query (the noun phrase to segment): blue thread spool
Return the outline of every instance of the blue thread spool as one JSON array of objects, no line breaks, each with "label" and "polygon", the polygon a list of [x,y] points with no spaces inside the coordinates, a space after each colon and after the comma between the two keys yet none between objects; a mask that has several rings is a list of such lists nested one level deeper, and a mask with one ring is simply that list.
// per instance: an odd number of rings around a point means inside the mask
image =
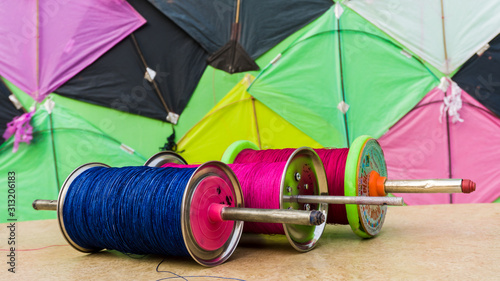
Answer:
[{"label": "blue thread spool", "polygon": [[[182,240],[188,253],[199,263],[205,266],[215,266],[225,261],[233,252],[241,235],[243,221],[285,223],[304,225],[322,225],[325,220],[325,215],[319,211],[277,210],[268,210],[243,208],[243,200],[239,184],[234,174],[229,167],[221,162],[213,161],[204,164],[195,169],[187,169],[169,168],[174,169],[192,171],[186,184],[177,186],[177,192],[181,191],[182,199],[178,198],[180,205],[180,224]],[[124,239],[123,234],[117,237],[107,233],[96,232],[88,237],[79,233],[86,231],[90,228],[86,216],[75,217],[74,222],[65,216],[72,216],[72,211],[66,208],[89,210],[93,208],[104,208],[110,198],[121,192],[125,193],[129,189],[133,191],[131,198],[126,207],[104,212],[100,216],[107,218],[118,213],[138,209],[137,204],[133,199],[143,196],[141,192],[155,190],[156,185],[146,185],[154,179],[146,179],[145,187],[150,189],[141,190],[133,187],[140,184],[135,183],[130,187],[124,183],[134,177],[126,177],[125,181],[121,182],[115,178],[111,181],[106,178],[103,183],[99,183],[95,186],[87,186],[80,195],[85,196],[85,192],[91,193],[93,188],[99,189],[104,185],[112,185],[117,183],[125,186],[117,192],[104,195],[100,206],[96,206],[92,200],[83,202],[73,199],[73,189],[81,188],[79,181],[87,181],[83,177],[92,176],[99,177],[98,171],[112,172],[121,168],[112,168],[102,163],[90,163],[81,166],[71,173],[63,184],[57,201],[52,200],[34,200],[33,207],[38,210],[57,210],[59,224],[65,238],[75,249],[84,252],[92,252],[99,251],[105,248],[122,250],[126,252],[138,250],[133,247],[112,246],[114,239],[109,245],[103,242],[111,236],[115,239]],[[153,170],[167,172],[166,168],[136,167],[127,167],[122,169],[135,169],[139,173],[151,174]],[[124,224],[116,223],[107,231],[111,233]],[[164,224],[158,217],[154,217],[156,225],[160,227]],[[83,224],[83,227],[75,231],[76,224]],[[125,239],[123,243],[131,243],[136,242]],[[168,255],[172,249],[167,247],[166,251]],[[160,239],[168,239],[173,237],[162,237]],[[148,235],[159,235],[153,232]],[[165,197],[169,195],[159,193]],[[76,203],[77,207],[70,207]],[[95,244],[92,239],[98,240]],[[81,191],[75,190],[75,194]],[[94,219],[89,215],[90,220]]]},{"label": "blue thread spool", "polygon": [[[243,199],[237,180],[228,167],[221,163],[213,161],[202,165],[193,172],[184,188],[181,205],[181,210],[180,227],[182,230],[182,237],[186,250],[193,259],[202,265],[207,266],[214,266],[222,263],[229,258],[234,251],[241,235],[243,223],[242,221],[224,221],[224,223],[230,222],[233,225],[230,231],[230,235],[222,245],[216,249],[207,250],[197,241],[191,220],[190,212],[197,207],[198,202],[193,202],[192,199],[198,187],[208,180],[216,178],[223,182],[232,189],[235,207],[243,207]],[[66,200],[68,193],[72,188],[73,183],[83,174],[90,169],[96,167],[104,167],[112,169],[116,169],[101,163],[88,163],[77,168],[68,176],[61,189],[57,202],[57,209],[59,225],[62,232],[65,238],[72,247],[82,252],[96,252],[102,250],[102,248],[88,248],[76,242],[75,240],[81,241],[81,237],[74,237],[77,235],[68,233],[68,229],[74,227],[69,225],[71,223],[83,223],[81,222],[70,222],[64,219],[68,212],[64,208],[70,205]],[[43,208],[38,200],[33,203],[34,208],[41,210],[54,208]],[[156,168],[136,167],[147,169],[154,169]],[[79,206],[85,208],[89,206]]]}]

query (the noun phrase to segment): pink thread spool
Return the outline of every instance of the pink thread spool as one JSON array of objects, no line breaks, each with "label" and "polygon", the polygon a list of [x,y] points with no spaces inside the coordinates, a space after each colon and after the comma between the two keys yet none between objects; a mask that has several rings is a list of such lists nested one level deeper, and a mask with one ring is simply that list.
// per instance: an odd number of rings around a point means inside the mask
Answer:
[{"label": "pink thread spool", "polygon": [[[325,168],[326,172],[329,196],[369,196],[368,179],[370,172],[375,171],[382,175],[387,175],[383,153],[377,141],[369,137],[365,136],[357,139],[349,149],[315,149]],[[387,205],[377,205],[329,204],[328,224],[349,224],[356,235],[365,238],[371,238],[379,233],[383,224],[387,210]],[[240,141],[232,144],[223,155],[222,161],[226,163],[234,163],[269,162],[281,161],[288,156],[293,149],[258,150],[257,146],[247,141]]]},{"label": "pink thread spool", "polygon": [[[348,197],[359,196],[357,197],[370,196],[369,189],[369,174],[374,171],[383,176],[387,176],[387,172],[382,150],[376,140],[368,136],[361,136],[354,141],[347,153],[347,157],[345,159],[345,150],[333,150],[336,157],[332,159],[327,158],[321,159],[327,168],[328,188],[330,195],[338,195]],[[347,221],[354,233],[363,238],[369,238],[373,237],[379,233],[382,227],[387,210],[387,205],[345,204],[337,204],[337,207],[330,203],[329,210],[330,214],[327,219],[327,223],[343,224]],[[234,142],[227,150],[222,157],[222,161],[226,163],[239,163],[245,161],[255,161],[251,159],[259,159],[262,161],[276,161],[280,157],[285,157],[289,153],[290,149],[280,150],[268,152],[264,151],[258,151],[258,147],[254,144],[247,141]],[[323,153],[326,149],[319,149],[321,156],[325,157],[329,153]],[[245,150],[246,157],[238,158],[239,154]]]},{"label": "pink thread spool", "polygon": [[[239,164],[230,165],[240,182],[246,206],[250,208],[277,210],[319,210],[326,215],[328,208],[326,203],[306,203],[290,202],[283,200],[284,196],[309,195],[327,195],[326,177],[323,165],[314,151],[308,148],[300,148],[291,152],[286,162],[270,163],[261,163]],[[246,222],[243,230],[247,232],[269,234],[285,234],[293,247],[299,251],[307,251],[313,249],[323,232],[325,224],[317,225],[306,225]],[[164,167],[170,166],[183,167],[197,167],[197,165],[177,165],[185,161],[180,157],[168,152],[158,154],[150,158],[147,163],[149,166]]]},{"label": "pink thread spool", "polygon": [[[343,195],[351,197],[358,196],[376,198],[382,198],[389,193],[469,193],[475,191],[475,183],[469,180],[455,179],[409,180],[387,180],[387,170],[382,149],[376,140],[368,136],[359,136],[351,145],[350,149],[315,149],[325,166],[328,180],[328,189],[331,195]],[[337,205],[330,204],[327,223],[349,224],[354,232],[360,237],[369,238],[378,234],[382,227],[387,211],[387,205],[365,205],[371,203],[363,203],[358,205],[351,204]],[[286,157],[292,149],[269,150],[259,151],[256,145],[247,141],[240,141],[232,144],[223,155],[222,161],[226,163],[244,163],[256,161],[275,162]]]}]

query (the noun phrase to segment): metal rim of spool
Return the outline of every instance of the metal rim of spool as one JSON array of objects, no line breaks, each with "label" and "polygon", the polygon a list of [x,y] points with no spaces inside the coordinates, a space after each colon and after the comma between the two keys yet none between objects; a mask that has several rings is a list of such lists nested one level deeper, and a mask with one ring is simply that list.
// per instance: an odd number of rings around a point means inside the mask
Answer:
[{"label": "metal rim of spool", "polygon": [[204,178],[211,176],[216,176],[220,177],[233,187],[236,207],[244,207],[243,195],[238,181],[233,171],[228,166],[221,162],[217,161],[209,161],[199,166],[192,175],[188,182],[182,199],[181,218],[181,225],[184,242],[189,253],[195,261],[204,266],[215,266],[221,264],[229,258],[236,248],[241,236],[243,229],[243,221],[235,221],[232,234],[222,247],[216,250],[210,251],[205,250],[197,243],[195,238],[191,229],[190,218],[191,200],[198,185]]},{"label": "metal rim of spool", "polygon": [[[299,206],[297,209],[304,209],[307,204],[292,203],[284,201],[282,196],[299,195],[328,195],[328,191],[326,173],[323,164],[315,151],[307,147],[300,147],[293,152],[288,159],[283,172],[281,181],[280,198],[280,208],[283,209],[293,208],[292,205]],[[326,225],[326,218],[324,223],[320,225],[310,226],[301,225],[283,224],[285,234],[290,244],[297,250],[301,252],[305,252],[313,249],[323,233]],[[310,166],[313,177],[312,181],[316,183],[313,191],[303,185],[300,189],[300,182],[304,176],[303,172],[306,165]],[[310,208],[310,210],[316,209],[323,212],[327,218],[328,210],[328,204],[324,203],[319,203],[316,208]],[[296,175],[298,173],[302,176],[298,181]]]},{"label": "metal rim of spool", "polygon": [[[378,172],[381,176],[387,176],[387,170],[383,152],[378,141],[368,136],[359,136],[351,145],[347,158],[345,175],[344,196],[369,196],[368,181],[370,172],[374,170]],[[346,204],[347,217],[350,225],[354,233],[363,238],[370,238],[376,236],[380,231],[384,222],[387,211],[387,205],[362,205]]]},{"label": "metal rim of spool", "polygon": [[81,174],[85,171],[91,168],[96,167],[102,167],[111,168],[107,165],[102,163],[95,162],[91,162],[80,166],[70,173],[64,182],[62,186],[58,196],[57,209],[57,215],[59,226],[63,235],[66,240],[72,247],[81,252],[87,253],[92,252],[97,252],[103,249],[89,249],[82,247],[72,240],[68,234],[65,227],[64,222],[64,216],[63,212],[64,208],[64,204],[67,192],[75,179]]},{"label": "metal rim of spool", "polygon": [[258,146],[252,142],[247,140],[240,140],[232,143],[225,151],[222,157],[221,156],[221,161],[227,164],[233,164],[236,158],[240,152],[246,149],[259,150]]},{"label": "metal rim of spool", "polygon": [[165,164],[170,163],[185,165],[187,164],[187,162],[183,157],[178,154],[174,152],[168,151],[163,151],[157,153],[152,156],[145,162],[144,166],[153,167],[160,167]]}]

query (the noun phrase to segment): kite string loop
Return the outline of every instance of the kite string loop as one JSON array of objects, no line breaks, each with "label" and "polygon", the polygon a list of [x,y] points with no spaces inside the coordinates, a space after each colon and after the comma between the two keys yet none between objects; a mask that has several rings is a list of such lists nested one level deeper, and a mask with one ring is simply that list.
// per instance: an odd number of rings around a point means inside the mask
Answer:
[{"label": "kite string loop", "polygon": [[460,118],[459,112],[462,107],[461,92],[461,88],[455,82],[451,82],[451,84],[448,88],[446,92],[450,94],[443,97],[443,102],[440,108],[440,122],[447,111],[448,115],[452,117],[452,122],[454,123],[459,122],[463,122],[464,120]]},{"label": "kite string loop", "polygon": [[94,167],[85,171],[74,180],[66,195],[63,212],[64,225],[69,236],[79,246],[89,249],[113,249],[121,252],[135,254],[154,254],[180,256],[190,256],[184,243],[181,227],[181,219],[182,197],[188,181],[195,169],[178,169],[174,168],[162,169],[147,167],[132,167],[116,168]]},{"label": "kite string loop", "polygon": [[24,142],[30,144],[32,138],[33,128],[30,123],[33,116],[35,112],[35,108],[31,111],[15,117],[12,121],[7,124],[7,127],[2,137],[6,140],[10,138],[13,134],[14,136],[13,153],[17,152],[20,142]]}]

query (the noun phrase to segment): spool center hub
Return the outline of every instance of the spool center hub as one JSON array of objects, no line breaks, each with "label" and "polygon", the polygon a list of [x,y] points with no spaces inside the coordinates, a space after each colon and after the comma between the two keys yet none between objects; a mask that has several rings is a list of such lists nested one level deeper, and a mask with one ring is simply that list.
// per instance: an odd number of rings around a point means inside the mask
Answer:
[{"label": "spool center hub", "polygon": [[208,176],[200,181],[197,186],[192,198],[190,213],[190,221],[193,234],[199,246],[206,250],[211,251],[215,250],[223,246],[232,233],[234,225],[234,221],[224,221],[216,222],[209,219],[208,211],[211,204],[224,204],[230,207],[235,207],[235,200],[233,196],[232,190],[225,181],[218,177],[214,176]]}]

